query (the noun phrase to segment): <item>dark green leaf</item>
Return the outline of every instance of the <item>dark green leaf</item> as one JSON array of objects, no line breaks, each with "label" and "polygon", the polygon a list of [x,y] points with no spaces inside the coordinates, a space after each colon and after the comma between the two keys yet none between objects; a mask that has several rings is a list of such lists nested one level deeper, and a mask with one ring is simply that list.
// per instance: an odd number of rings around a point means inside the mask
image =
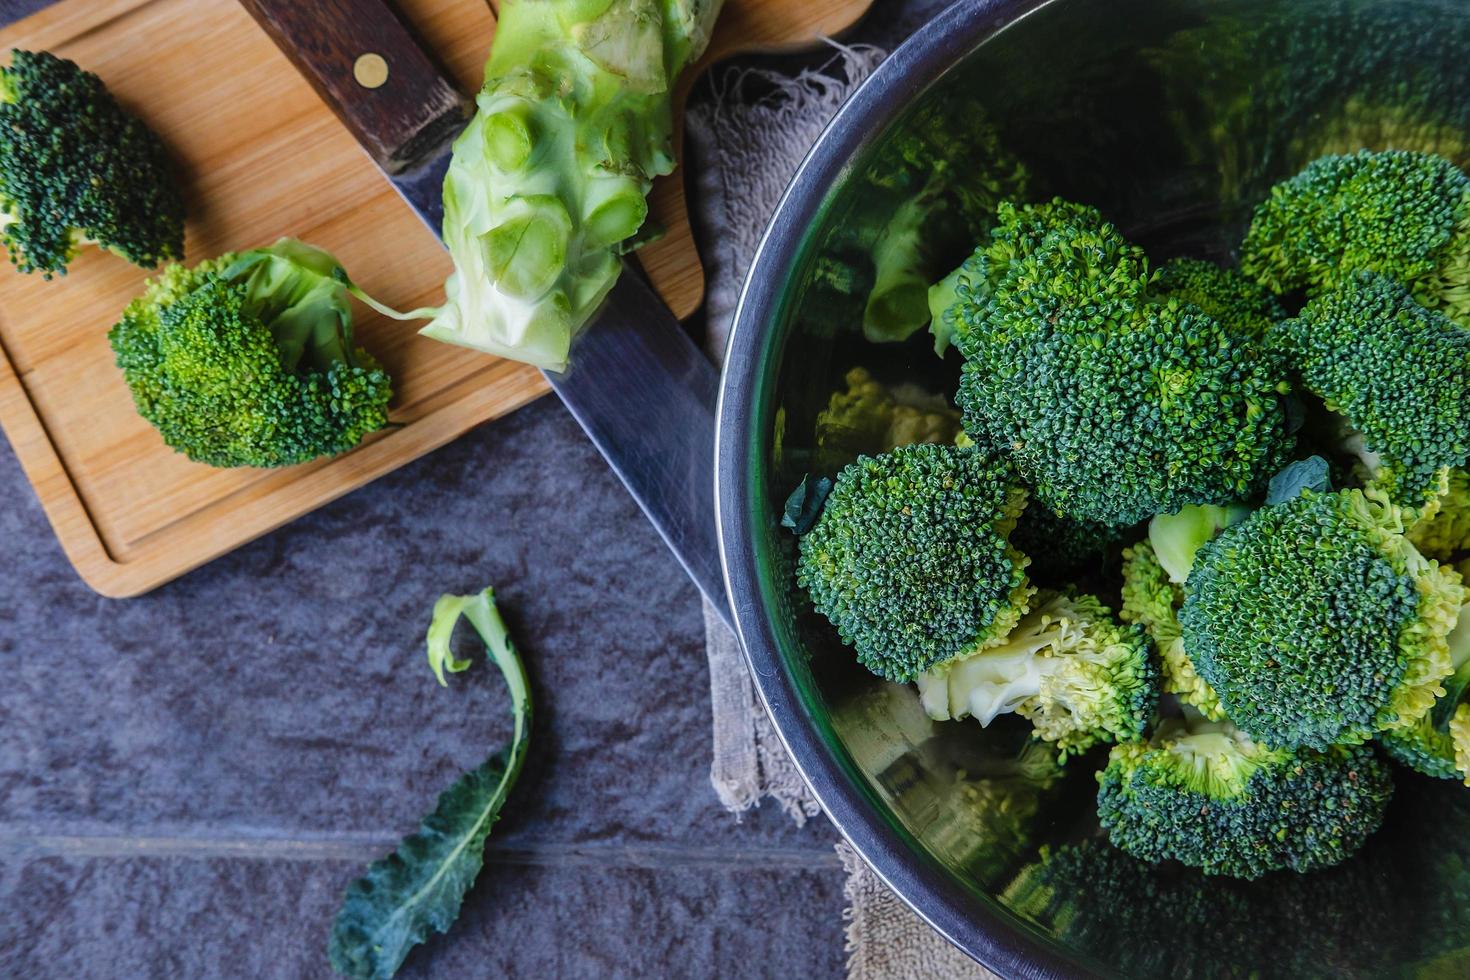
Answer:
[{"label": "dark green leaf", "polygon": [[479,767],[464,774],[441,795],[433,812],[423,819],[419,831],[405,838],[393,853],[371,865],[363,876],[349,886],[327,945],[332,968],[349,977],[380,980],[392,977],[412,948],[426,939],[431,931],[446,932],[458,916],[465,895],[481,870],[486,839],[522,766],[527,748],[531,710],[525,670],[494,604],[493,589],[474,596],[443,596],[436,603],[428,635],[431,666],[443,681],[442,669],[461,670],[468,664],[448,654],[448,639],[461,615],[470,620],[502,674],[510,694],[515,725],[512,741]]},{"label": "dark green leaf", "polygon": [[799,536],[808,532],[815,523],[819,516],[826,499],[832,488],[832,480],[824,476],[815,478],[807,475],[787,499],[781,523]]},{"label": "dark green leaf", "polygon": [[1272,505],[1289,502],[1308,490],[1319,493],[1330,492],[1332,488],[1328,462],[1320,456],[1312,456],[1305,460],[1294,461],[1286,466],[1271,479],[1265,504]]}]

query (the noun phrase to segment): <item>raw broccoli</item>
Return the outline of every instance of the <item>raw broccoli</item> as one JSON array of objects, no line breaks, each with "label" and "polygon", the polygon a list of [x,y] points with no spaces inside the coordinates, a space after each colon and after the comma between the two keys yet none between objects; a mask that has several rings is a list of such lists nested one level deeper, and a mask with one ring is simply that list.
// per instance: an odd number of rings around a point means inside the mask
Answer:
[{"label": "raw broccoli", "polygon": [[1271,325],[1286,317],[1285,311],[1275,297],[1234,268],[1225,268],[1203,260],[1180,258],[1169,262],[1162,267],[1155,287],[1157,294],[1193,305],[1220,322],[1225,329],[1238,336],[1258,341],[1264,338]]},{"label": "raw broccoli", "polygon": [[1400,510],[1355,490],[1332,493],[1306,492],[1284,503],[1262,508],[1200,548],[1189,576],[1179,617],[1184,644],[1199,675],[1214,689],[1226,714],[1254,739],[1273,746],[1324,749],[1331,744],[1360,742],[1380,731],[1413,725],[1444,692],[1440,682],[1452,671],[1447,642],[1466,593],[1456,572],[1422,556],[1403,535]]},{"label": "raw broccoli", "polygon": [[1440,561],[1450,561],[1470,550],[1470,473],[1461,468],[1454,468],[1445,475],[1442,492],[1436,495],[1424,509],[1417,520],[1405,531],[1406,535],[1422,554]]},{"label": "raw broccoli", "polygon": [[912,385],[889,387],[876,380],[866,369],[857,366],[845,375],[846,391],[833,393],[826,408],[816,419],[816,470],[823,473],[834,472],[860,455],[885,452],[900,445],[924,442],[951,442],[959,431],[959,413],[948,406],[942,397],[931,395]]},{"label": "raw broccoli", "polygon": [[869,671],[903,683],[932,666],[1002,639],[1027,611],[1033,590],[1025,574],[1026,558],[1009,545],[1009,536],[1027,500],[1010,464],[977,449],[938,444],[913,444],[873,457],[863,456],[840,472],[816,525],[801,538],[796,579]]},{"label": "raw broccoli", "polygon": [[1380,274],[1362,272],[1348,277],[1307,304],[1298,317],[1279,323],[1272,333],[1272,345],[1283,352],[1304,385],[1363,437],[1363,453],[1372,465],[1375,480],[1397,503],[1421,507],[1442,491],[1446,468],[1461,466],[1470,458],[1470,333],[1440,313],[1424,308],[1398,283]]},{"label": "raw broccoli", "polygon": [[97,76],[49,53],[14,50],[10,67],[0,69],[0,214],[0,235],[12,262],[22,272],[40,271],[46,279],[62,273],[81,245],[92,242],[146,268],[183,255],[184,206],[168,155],[158,136],[119,105]]},{"label": "raw broccoli", "polygon": [[1353,854],[1380,824],[1393,789],[1389,769],[1369,746],[1333,746],[1322,752],[1266,748],[1227,722],[1188,722],[1173,720],[1162,723],[1150,742],[1116,745],[1104,770],[1099,773],[1099,819],[1114,845],[1134,856],[1152,862],[1174,859],[1207,873],[1250,879],[1283,867],[1303,872],[1334,866]]},{"label": "raw broccoli", "polygon": [[702,53],[723,0],[622,0],[589,4],[507,0],[500,6],[495,38],[473,120],[455,143],[444,186],[443,238],[454,262],[443,307],[403,315],[434,317],[422,334],[555,370],[565,369],[571,341],[615,283],[622,266],[619,255],[636,245],[647,214],[646,198],[654,178],[673,171],[672,103],[676,77]]},{"label": "raw broccoli", "polygon": [[946,315],[965,360],[958,398],[967,430],[979,444],[1011,455],[1038,502],[1074,519],[1125,526],[1191,503],[1219,503],[1251,496],[1278,469],[1292,446],[1283,404],[1284,372],[1274,357],[1190,304],[1153,297],[1146,257],[1093,209],[1058,202],[1020,208],[1003,205],[992,242],[972,257],[956,288],[958,300]]},{"label": "raw broccoli", "polygon": [[947,102],[940,113],[924,108],[882,150],[874,168],[893,189],[908,196],[900,202],[871,249],[875,280],[865,305],[863,327],[868,341],[902,341],[930,321],[928,287],[952,260],[986,231],[999,200],[1028,197],[1029,175],[1027,168],[1001,145],[998,134],[978,105],[965,112],[966,125],[958,129],[942,117],[952,115],[956,108]]},{"label": "raw broccoli", "polygon": [[167,444],[195,461],[217,466],[282,466],[344,452],[387,424],[386,406],[391,396],[390,377],[354,342],[348,292],[361,296],[332,255],[292,239],[283,239],[268,248],[221,256],[191,268],[169,264],[130,305],[108,336],[140,414],[158,429]]},{"label": "raw broccoli", "polygon": [[1031,721],[1037,735],[1070,755],[1082,752],[1096,744],[1140,739],[1152,719],[1158,697],[1158,669],[1143,629],[1118,625],[1107,608],[1091,595],[1038,594],[1031,610],[1010,632],[978,650],[944,661],[915,677],[926,710],[936,721],[972,717],[987,726],[1001,713],[1016,712]]},{"label": "raw broccoli", "polygon": [[1403,151],[1362,152],[1320,158],[1272,190],[1270,197],[1258,206],[1242,247],[1242,270],[1278,294],[1300,290],[1316,293],[1344,282],[1355,272],[1379,273],[1403,285],[1419,303],[1470,327],[1470,179],[1449,161],[1434,154]]},{"label": "raw broccoli", "polygon": [[1381,744],[1392,759],[1435,778],[1460,779],[1470,786],[1470,704],[1466,701],[1470,692],[1470,617],[1462,606],[1459,618],[1447,641],[1454,673],[1444,682],[1445,692],[1427,713],[1411,726],[1390,731],[1382,736]]}]

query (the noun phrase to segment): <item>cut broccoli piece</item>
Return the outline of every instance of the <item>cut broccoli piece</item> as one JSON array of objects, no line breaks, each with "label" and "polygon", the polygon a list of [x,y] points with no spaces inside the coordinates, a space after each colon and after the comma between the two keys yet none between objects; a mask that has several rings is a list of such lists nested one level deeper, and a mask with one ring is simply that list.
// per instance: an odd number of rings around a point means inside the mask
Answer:
[{"label": "cut broccoli piece", "polygon": [[796,579],[866,668],[887,679],[906,682],[930,667],[1003,638],[1027,610],[1033,590],[1025,574],[1026,558],[1009,545],[1009,536],[1027,501],[1010,465],[975,448],[915,443],[875,457],[861,457],[841,471],[814,528],[801,538]]},{"label": "cut broccoli piece", "polygon": [[1153,717],[1158,695],[1158,669],[1142,628],[1120,626],[1097,599],[1089,595],[1038,594],[1030,612],[1006,635],[981,649],[941,663],[915,678],[927,713],[938,721],[972,716],[986,726],[1002,713],[1016,712],[1031,721],[1038,736],[1070,754],[1082,753],[1095,744],[1136,740],[1142,736]]},{"label": "cut broccoli piece", "polygon": [[888,387],[879,382],[864,368],[856,367],[845,375],[846,391],[833,393],[826,408],[816,419],[816,469],[820,472],[833,472],[860,455],[881,453],[901,445],[932,442],[951,442],[960,430],[958,412],[947,405],[942,397],[930,395],[911,385]]},{"label": "cut broccoli piece", "polygon": [[1445,683],[1445,694],[1413,725],[1385,733],[1380,741],[1387,754],[1396,761],[1434,778],[1461,779],[1470,787],[1470,703],[1466,703],[1470,690],[1470,617],[1462,606],[1458,620],[1447,641],[1454,672]]},{"label": "cut broccoli piece", "polygon": [[1099,773],[1098,818],[1115,846],[1138,858],[1152,862],[1173,859],[1211,874],[1251,879],[1278,868],[1305,872],[1333,866],[1351,856],[1380,824],[1393,789],[1389,769],[1369,746],[1333,746],[1322,752],[1265,748],[1227,722],[1186,722],[1174,720],[1163,723],[1150,742],[1122,744],[1112,750],[1106,768]]},{"label": "cut broccoli piece", "polygon": [[1324,749],[1331,744],[1360,742],[1383,730],[1413,725],[1444,692],[1441,682],[1452,670],[1446,641],[1466,595],[1457,572],[1423,557],[1403,535],[1399,509],[1352,490],[1329,494],[1307,492],[1285,503],[1262,508],[1200,548],[1189,576],[1179,617],[1185,647],[1198,673],[1214,689],[1228,717],[1254,739],[1273,746]]},{"label": "cut broccoli piece", "polygon": [[1405,532],[1410,541],[1426,556],[1441,561],[1451,561],[1470,549],[1470,473],[1457,467],[1446,474],[1443,492],[1435,496],[1413,524]]},{"label": "cut broccoli piece", "polygon": [[1252,496],[1286,459],[1292,444],[1281,396],[1287,391],[1282,366],[1249,338],[1237,336],[1193,305],[1152,298],[1146,258],[1094,210],[1059,202],[1017,209],[1003,204],[993,239],[960,275],[955,306],[946,314],[965,360],[958,400],[967,429],[980,445],[1011,455],[1038,502],[1067,517],[1124,526],[1194,503],[1222,503]]},{"label": "cut broccoli piece", "polygon": [[1159,561],[1151,543],[1146,540],[1124,550],[1121,619],[1144,628],[1160,653],[1162,690],[1179,698],[1183,703],[1194,706],[1208,720],[1221,720],[1225,714],[1214,691],[1198,674],[1186,651],[1178,619],[1178,612],[1183,603],[1183,586],[1172,581]]},{"label": "cut broccoli piece", "polygon": [[167,151],[156,134],[120,106],[97,76],[49,53],[14,50],[10,67],[0,68],[0,220],[0,239],[20,272],[41,271],[46,279],[62,273],[83,243],[95,243],[140,266],[151,268],[166,259],[182,258],[184,205]]},{"label": "cut broccoli piece", "polygon": [[1402,151],[1363,152],[1318,158],[1294,177],[1274,187],[1269,198],[1257,208],[1242,248],[1242,270],[1277,293],[1305,290],[1314,293],[1335,286],[1354,272],[1375,272],[1402,284],[1423,307],[1442,312],[1460,324],[1470,325],[1470,179],[1449,161],[1433,154]]},{"label": "cut broccoli piece", "polygon": [[108,337],[140,414],[158,430],[167,444],[191,459],[214,466],[280,467],[343,452],[387,424],[386,406],[391,396],[391,379],[354,341],[348,293],[360,294],[335,259],[327,253],[289,238],[270,247],[222,256],[190,268],[169,264],[128,307]]},{"label": "cut broccoli piece", "polygon": [[456,142],[444,185],[443,237],[454,263],[443,307],[403,314],[404,318],[431,316],[423,335],[556,370],[565,369],[571,341],[614,285],[622,266],[620,254],[638,243],[653,178],[673,171],[672,104],[676,78],[704,49],[723,0],[619,0],[589,4],[503,0],[475,116]]},{"label": "cut broccoli piece", "polygon": [[1220,322],[1223,327],[1236,335],[1258,341],[1264,338],[1271,325],[1286,317],[1285,311],[1275,297],[1234,268],[1224,268],[1213,263],[1196,259],[1180,258],[1166,263],[1160,271],[1156,286],[1156,294],[1193,305]]},{"label": "cut broccoli piece", "polygon": [[1376,462],[1375,481],[1398,503],[1420,507],[1440,491],[1445,468],[1463,465],[1470,456],[1470,333],[1439,313],[1425,309],[1399,284],[1377,273],[1357,273],[1317,297],[1296,318],[1281,322],[1273,332],[1272,344],[1283,352],[1305,385],[1364,438],[1364,449]]}]

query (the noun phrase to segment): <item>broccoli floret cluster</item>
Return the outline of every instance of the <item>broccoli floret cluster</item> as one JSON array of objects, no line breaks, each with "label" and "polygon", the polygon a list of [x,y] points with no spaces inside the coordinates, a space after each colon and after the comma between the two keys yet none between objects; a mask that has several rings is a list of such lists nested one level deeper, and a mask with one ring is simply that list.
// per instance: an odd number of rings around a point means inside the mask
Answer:
[{"label": "broccoli floret cluster", "polygon": [[1131,524],[1191,503],[1217,503],[1251,496],[1286,459],[1292,443],[1282,401],[1286,376],[1277,361],[1249,337],[1237,335],[1200,308],[1157,291],[1145,256],[1094,210],[1058,201],[1039,206],[1001,207],[992,242],[971,260],[969,274],[961,274],[954,305],[946,313],[965,361],[958,398],[967,430],[980,444],[1010,455],[1040,503],[1071,518],[1115,525]]},{"label": "broccoli floret cluster", "polygon": [[1422,556],[1403,535],[1396,509],[1355,490],[1323,494],[1307,492],[1288,502],[1262,508],[1200,548],[1189,575],[1179,616],[1185,646],[1198,672],[1214,689],[1227,716],[1255,739],[1274,746],[1324,749],[1334,744],[1360,742],[1380,731],[1411,725],[1431,707],[1452,667],[1447,640],[1466,596],[1458,573]]},{"label": "broccoli floret cluster", "polygon": [[279,467],[344,452],[387,424],[387,405],[391,397],[391,378],[354,340],[348,294],[357,291],[333,256],[289,238],[270,247],[218,257],[190,268],[173,264],[164,269],[127,308],[108,336],[139,413],[158,430],[168,445],[198,462],[221,467]]},{"label": "broccoli floret cluster", "polygon": [[1334,866],[1354,852],[1381,823],[1392,792],[1391,773],[1371,747],[1334,746],[1323,751],[1266,748],[1227,722],[1169,722],[1161,725],[1150,742],[1119,745],[1112,750],[1107,766],[1099,775],[1099,819],[1115,846],[1146,861],[1177,860],[1208,873],[1250,879],[1280,868],[1303,872]]},{"label": "broccoli floret cluster", "polygon": [[1161,295],[1195,306],[1218,321],[1224,328],[1237,336],[1259,341],[1265,337],[1271,326],[1286,316],[1284,309],[1274,296],[1236,268],[1226,267],[1202,260],[1189,258],[1177,258],[1165,264],[1160,270],[1156,288]]},{"label": "broccoli floret cluster", "polygon": [[50,53],[15,50],[11,65],[0,69],[0,241],[21,272],[39,271],[47,278],[62,273],[83,243],[94,243],[146,268],[183,255],[184,204],[166,149],[158,136],[119,105],[97,76]]}]

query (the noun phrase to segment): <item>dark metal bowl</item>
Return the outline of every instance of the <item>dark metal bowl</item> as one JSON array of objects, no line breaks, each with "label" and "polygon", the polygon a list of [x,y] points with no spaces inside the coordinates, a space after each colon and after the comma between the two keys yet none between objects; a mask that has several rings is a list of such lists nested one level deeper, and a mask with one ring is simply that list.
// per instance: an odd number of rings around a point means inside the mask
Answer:
[{"label": "dark metal bowl", "polygon": [[[1096,839],[1091,757],[1037,805],[1013,819],[992,819],[974,785],[1025,733],[1012,724],[929,723],[909,690],[881,682],[858,667],[825,622],[810,611],[793,582],[794,538],[779,525],[782,503],[804,473],[822,465],[813,452],[815,418],[847,369],[861,363],[879,377],[953,391],[957,362],[935,358],[923,333],[903,344],[865,344],[859,326],[871,275],[871,242],[902,202],[889,172],[905,138],[989,120],[1035,176],[1033,196],[1057,194],[1097,205],[1161,261],[1176,254],[1228,258],[1264,189],[1322,152],[1369,146],[1437,150],[1465,164],[1470,130],[1470,37],[1463,4],[1438,0],[961,0],[894,53],[840,112],[795,177],[751,269],[729,348],[721,397],[717,493],[725,569],[736,621],[762,696],[796,763],[841,831],[889,885],[953,943],[1000,974],[1015,976],[1470,976],[1470,790],[1405,774],[1387,824],[1360,856],[1334,872],[1233,883],[1166,866],[1105,881],[1048,877],[1049,856]],[[952,161],[983,176],[988,160]],[[938,258],[955,265],[965,249]]]}]

